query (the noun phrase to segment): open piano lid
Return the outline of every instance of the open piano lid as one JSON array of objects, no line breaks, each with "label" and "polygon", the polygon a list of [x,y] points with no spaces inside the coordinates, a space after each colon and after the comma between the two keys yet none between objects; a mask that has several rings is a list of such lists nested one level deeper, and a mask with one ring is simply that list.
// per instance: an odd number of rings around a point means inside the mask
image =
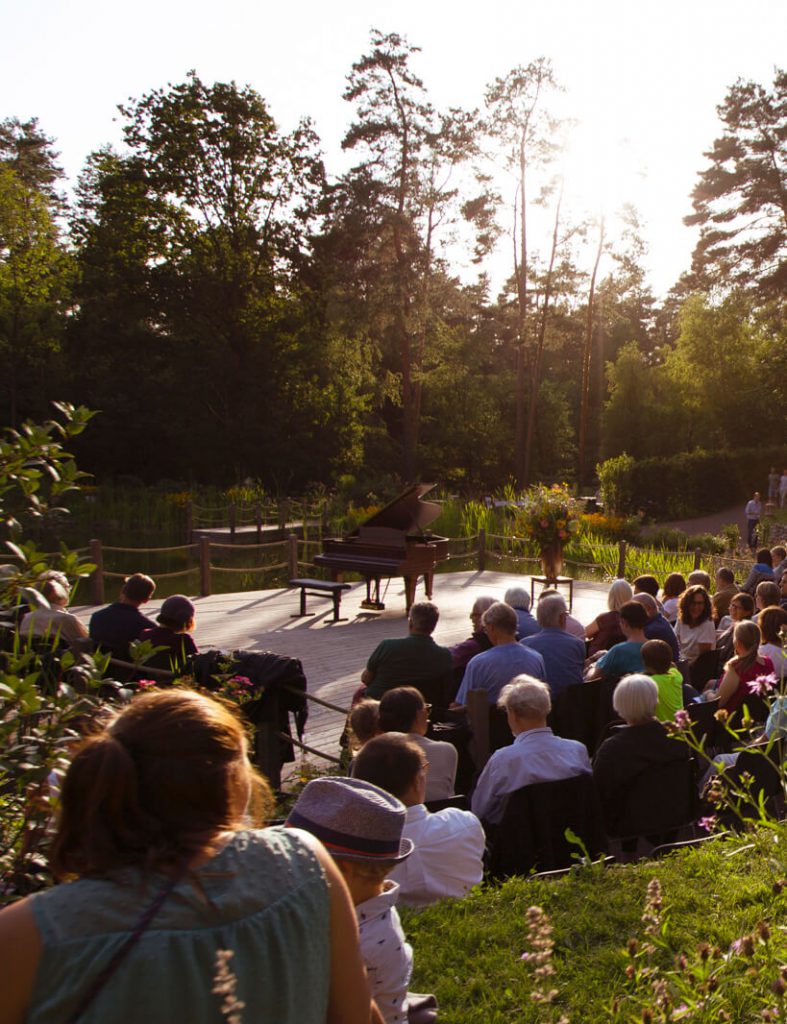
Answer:
[{"label": "open piano lid", "polygon": [[435,483],[413,485],[349,534],[348,537],[358,536],[360,529],[371,527],[382,527],[401,531],[405,534],[422,531],[442,513],[442,503],[421,500],[422,496],[434,488]]}]

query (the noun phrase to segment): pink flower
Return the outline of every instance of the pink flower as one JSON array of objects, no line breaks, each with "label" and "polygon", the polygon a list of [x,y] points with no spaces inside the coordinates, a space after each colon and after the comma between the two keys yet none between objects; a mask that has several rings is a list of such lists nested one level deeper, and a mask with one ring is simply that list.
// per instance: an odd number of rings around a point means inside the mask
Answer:
[{"label": "pink flower", "polygon": [[675,713],[674,718],[677,725],[681,728],[688,728],[691,723],[688,713],[685,710],[681,709]]},{"label": "pink flower", "polygon": [[549,524],[548,520],[544,519],[540,519],[540,524],[542,528],[546,528],[550,525]]},{"label": "pink flower", "polygon": [[228,681],[242,687],[251,688],[253,687],[251,680],[247,677],[239,675],[235,675]]},{"label": "pink flower", "polygon": [[157,686],[156,681],[148,679],[143,679],[139,680],[137,684],[140,689],[145,689]]},{"label": "pink flower", "polygon": [[708,832],[712,831],[718,821],[715,816],[711,815],[712,816],[701,817],[697,823],[700,827]]},{"label": "pink flower", "polygon": [[778,680],[774,672],[758,676],[753,680],[746,683],[749,692],[763,697],[768,695],[778,686]]}]

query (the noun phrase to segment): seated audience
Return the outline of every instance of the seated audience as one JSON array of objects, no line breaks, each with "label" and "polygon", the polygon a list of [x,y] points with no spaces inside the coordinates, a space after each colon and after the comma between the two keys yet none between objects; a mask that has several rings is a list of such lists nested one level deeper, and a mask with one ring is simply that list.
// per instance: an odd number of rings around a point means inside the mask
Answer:
[{"label": "seated audience", "polygon": [[696,661],[700,654],[713,649],[716,643],[716,633],[712,618],[710,597],[706,589],[700,585],[689,585],[681,597],[679,604],[678,619],[675,629],[680,647],[681,657],[691,665]]},{"label": "seated audience", "polygon": [[565,631],[565,625],[567,610],[565,598],[556,592],[540,598],[537,608],[539,632],[520,641],[521,645],[540,654],[544,662],[546,678],[553,700],[570,685],[582,682],[585,657],[585,646],[583,642]]},{"label": "seated audience", "polygon": [[580,742],[555,736],[546,723],[551,707],[549,688],[545,683],[526,675],[519,675],[503,688],[497,706],[505,710],[514,740],[513,744],[496,750],[484,767],[472,797],[471,810],[483,821],[491,825],[499,824],[503,817],[508,795],[518,789],[534,783],[555,781],[590,772],[591,766],[586,747]]},{"label": "seated audience", "polygon": [[364,698],[357,702],[352,708],[348,716],[347,724],[350,732],[350,746],[352,750],[357,752],[367,742],[372,738],[380,734],[379,711],[380,701],[368,698]]},{"label": "seated audience", "polygon": [[719,653],[720,662],[724,663],[733,655],[734,627],[738,622],[751,619],[754,613],[754,601],[751,595],[739,591],[730,602],[730,615],[720,623],[720,628],[717,635],[716,648]]},{"label": "seated audience", "polygon": [[708,700],[718,697],[719,707],[731,712],[739,709],[750,691],[747,684],[754,682],[759,676],[774,672],[774,665],[769,656],[760,654],[761,631],[755,622],[744,621],[736,624],[734,631],[734,656],[726,663],[723,676],[716,685],[712,683],[704,690]]},{"label": "seated audience", "polygon": [[439,618],[439,608],[430,602],[417,602],[411,606],[408,618],[408,637],[383,640],[371,654],[361,678],[366,688],[365,697],[380,699],[387,690],[403,685],[412,685],[431,695],[447,701],[453,686],[453,665],[451,653],[447,648],[437,645],[432,637]]},{"label": "seated audience", "polygon": [[198,653],[198,649],[190,634],[195,627],[195,606],[185,595],[173,595],[164,600],[157,618],[159,625],[145,630],[140,635],[139,640],[149,642],[155,647],[165,648],[145,661],[143,668],[147,667],[169,670],[179,673],[186,669],[191,658]]},{"label": "seated audience", "polygon": [[530,595],[523,587],[513,587],[505,591],[504,602],[513,608],[517,612],[518,626],[517,634],[520,641],[539,632],[540,626],[530,611]]},{"label": "seated audience", "polygon": [[674,625],[677,619],[679,602],[680,597],[686,589],[687,584],[683,575],[679,573],[671,573],[666,577],[662,593],[662,603],[663,613],[668,622]]},{"label": "seated audience", "polygon": [[[369,990],[388,1024],[405,1024],[408,1018],[407,990],[412,970],[412,948],[406,941],[395,905],[399,894],[399,885],[388,877],[393,869],[413,853],[414,843],[403,836],[407,810],[398,799],[376,786],[356,778],[324,777],[309,781],[288,816],[287,825],[310,833],[321,841],[333,858],[349,890],[357,918],[361,955],[366,967]],[[293,950],[291,955],[298,959],[298,950]]]},{"label": "seated audience", "polygon": [[633,591],[629,583],[623,579],[617,579],[610,586],[607,599],[608,611],[599,616],[585,628],[585,638],[589,641],[587,652],[589,656],[610,648],[624,639],[623,633],[620,627],[620,620],[619,611],[625,603],[631,600]]},{"label": "seated audience", "polygon": [[484,628],[493,646],[487,651],[477,655],[469,662],[463,680],[456,697],[456,706],[466,706],[469,690],[486,690],[489,705],[495,705],[502,688],[516,675],[523,673],[545,680],[544,662],[540,654],[523,646],[516,641],[517,619],[514,609],[502,602],[495,602],[483,615],[482,620]]},{"label": "seated audience", "polygon": [[777,545],[771,549],[772,565],[776,582],[779,583],[787,568],[787,548],[782,545]]},{"label": "seated audience", "polygon": [[781,577],[779,582],[780,596],[780,606],[787,609],[787,571]]},{"label": "seated audience", "polygon": [[657,578],[652,575],[647,574],[636,577],[632,584],[634,596],[645,593],[657,600],[660,587]]},{"label": "seated audience", "polygon": [[[564,628],[567,633],[579,639],[584,643],[585,637],[585,627],[573,616],[567,612],[565,624]],[[545,587],[540,593],[538,599],[539,603],[542,599],[560,593],[557,589],[549,587]]]},{"label": "seated audience", "polygon": [[688,586],[701,586],[709,593],[711,589],[711,580],[709,574],[703,570],[694,570],[689,574],[687,582]]},{"label": "seated audience", "polygon": [[624,675],[634,672],[642,673],[643,667],[641,649],[646,640],[644,629],[648,621],[646,609],[638,602],[631,600],[620,609],[620,626],[624,637],[624,641],[612,647],[597,660],[591,668],[586,678],[591,681],[601,678],[608,680],[618,679]]},{"label": "seated audience", "polygon": [[420,748],[427,760],[426,791],[425,799],[429,801],[449,798],[454,795],[458,758],[457,748],[450,743],[429,739],[426,735],[429,719],[429,708],[420,692],[412,687],[398,687],[386,692],[380,701],[378,721],[380,734],[392,732],[407,734],[408,738]]},{"label": "seated audience", "polygon": [[89,625],[89,635],[96,645],[118,659],[129,660],[129,644],[140,637],[143,630],[155,627],[155,623],[140,612],[140,606],[150,600],[155,590],[155,583],[149,576],[137,573],[125,578],[118,601],[94,613],[91,617]]},{"label": "seated audience", "polygon": [[[75,878],[20,901],[0,912],[0,1017],[4,1021],[143,1021],[147,1024],[206,1024],[223,1019],[215,991],[217,950],[229,949],[244,1020],[297,1024],[303,1021],[369,1024],[371,1008],[349,894],[335,865],[318,841],[300,832],[248,826],[249,795],[257,791],[256,816],[270,812],[273,802],[265,783],[248,765],[246,728],[224,705],[194,691],[172,689],[141,694],[80,744],[62,782],[60,812],[49,865],[58,879]],[[123,958],[114,974],[111,967],[119,951]]]},{"label": "seated audience", "polygon": [[780,588],[775,582],[767,581],[763,581],[757,585],[755,593],[755,604],[756,612],[753,617],[753,621],[758,622],[760,614],[765,608],[778,606],[780,601]]},{"label": "seated audience", "polygon": [[67,610],[71,589],[67,577],[59,572],[50,569],[41,576],[38,588],[44,599],[49,603],[49,607],[38,607],[23,616],[19,628],[20,635],[25,638],[47,639],[54,647],[60,643],[80,649],[80,641],[87,640],[88,632],[83,623],[72,613]]},{"label": "seated audience", "polygon": [[768,607],[761,612],[758,623],[761,633],[760,655],[769,657],[772,661],[777,678],[781,682],[787,679],[787,652],[782,645],[781,631],[787,629],[787,611],[779,607]]},{"label": "seated audience", "polygon": [[714,623],[717,628],[723,618],[729,614],[729,606],[732,599],[739,591],[735,583],[734,574],[732,570],[726,567],[721,567],[717,570],[715,579],[716,589],[712,597],[712,615]]},{"label": "seated audience", "polygon": [[485,835],[478,818],[470,812],[450,807],[431,814],[424,805],[427,767],[423,751],[408,736],[395,732],[389,732],[370,741],[356,759],[354,777],[378,786],[399,799],[407,809],[402,836],[414,843],[414,852],[392,870],[389,877],[399,885],[399,900],[404,905],[421,907],[447,897],[461,897],[482,880]]},{"label": "seated audience", "polygon": [[454,674],[454,692],[460,685],[467,665],[472,657],[479,653],[489,649],[492,645],[481,623],[483,613],[497,600],[493,597],[484,595],[475,599],[470,614],[473,632],[469,638],[454,645],[449,648],[451,654]]},{"label": "seated audience", "polygon": [[[617,729],[600,745],[593,762],[593,774],[609,834],[620,835],[620,827],[627,809],[626,795],[632,779],[651,767],[690,761],[690,750],[687,744],[670,736],[656,716],[659,700],[659,691],[656,683],[646,675],[632,674],[625,677],[618,683],[613,696],[614,709],[626,723],[626,727]],[[675,797],[674,793],[666,791],[662,795],[664,801],[670,803]]]},{"label": "seated audience", "polygon": [[741,588],[745,592],[754,595],[758,584],[764,581],[776,582],[773,570],[771,551],[765,547],[760,547],[756,552],[754,564]]},{"label": "seated audience", "polygon": [[645,674],[654,680],[658,691],[658,698],[654,715],[660,721],[672,721],[677,711],[684,707],[683,688],[683,676],[673,661],[673,652],[666,642],[656,639],[645,641],[641,649],[641,653]]},{"label": "seated audience", "polygon": [[673,660],[677,663],[680,658],[678,641],[673,628],[660,612],[657,600],[645,591],[634,595],[633,600],[640,604],[645,608],[648,618],[644,631],[647,640],[662,640],[670,646],[673,656]]}]

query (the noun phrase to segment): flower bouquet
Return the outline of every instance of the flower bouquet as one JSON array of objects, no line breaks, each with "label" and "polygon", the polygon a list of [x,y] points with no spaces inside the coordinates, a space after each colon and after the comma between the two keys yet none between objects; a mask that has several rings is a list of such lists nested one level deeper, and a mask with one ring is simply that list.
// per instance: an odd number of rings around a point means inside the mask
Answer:
[{"label": "flower bouquet", "polygon": [[517,531],[538,545],[541,553],[542,568],[547,578],[556,579],[563,567],[563,548],[572,535],[576,535],[580,530],[581,504],[570,494],[566,485],[555,484],[550,487],[540,484],[532,487],[524,494],[521,509],[517,517]]}]

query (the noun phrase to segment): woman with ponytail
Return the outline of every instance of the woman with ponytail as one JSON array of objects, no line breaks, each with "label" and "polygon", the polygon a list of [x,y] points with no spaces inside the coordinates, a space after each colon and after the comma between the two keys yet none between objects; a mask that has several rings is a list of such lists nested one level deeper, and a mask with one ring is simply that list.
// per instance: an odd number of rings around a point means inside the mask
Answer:
[{"label": "woman with ponytail", "polygon": [[270,790],[248,764],[244,727],[223,704],[195,692],[178,689],[142,694],[77,751],[62,783],[60,820],[51,853],[51,867],[60,884],[0,911],[0,1024],[131,1022],[209,1024],[223,1018],[282,1024],[363,1024],[380,1019],[369,997],[359,950],[353,908],[344,881],[319,841],[298,830],[248,828],[249,809],[259,817],[270,811]]},{"label": "woman with ponytail", "polygon": [[734,657],[727,662],[717,690],[708,692],[710,697],[719,696],[719,707],[731,712],[739,709],[750,690],[749,684],[760,676],[768,675],[774,673],[774,666],[770,657],[758,653],[762,635],[757,624],[747,619],[736,624],[733,635]]}]

